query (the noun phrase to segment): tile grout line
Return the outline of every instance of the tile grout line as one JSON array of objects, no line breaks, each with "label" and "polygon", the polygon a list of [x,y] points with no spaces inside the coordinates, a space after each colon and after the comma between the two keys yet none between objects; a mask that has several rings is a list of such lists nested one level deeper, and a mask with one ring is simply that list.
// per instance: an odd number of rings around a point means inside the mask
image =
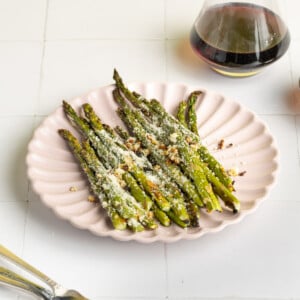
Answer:
[{"label": "tile grout line", "polygon": [[[294,115],[294,122],[296,134],[297,147],[298,159],[298,164],[300,167],[300,132],[297,127],[297,116],[299,116],[296,112]],[[293,71],[292,56],[292,54],[291,49],[288,54],[289,58],[290,72],[292,84],[292,89],[294,84],[295,75]],[[294,94],[293,97],[292,101],[294,101],[293,105],[297,104],[295,102],[296,100]],[[288,2],[284,1],[286,12],[287,10],[287,3]],[[300,78],[299,80],[299,85],[300,83]]]},{"label": "tile grout line", "polygon": [[236,296],[232,297],[228,296],[214,297],[213,296],[205,297],[200,296],[200,297],[195,296],[187,297],[181,297],[179,298],[175,296],[176,297],[172,297],[172,300],[300,300],[300,298],[296,298],[290,297],[286,298],[268,297],[259,297],[261,296],[255,297],[257,296],[249,298],[248,296]]},{"label": "tile grout line", "polygon": [[[291,48],[290,51],[288,53],[289,66],[290,82],[291,83],[290,86],[290,90],[292,91],[294,87],[294,75],[295,75],[293,71],[292,58]],[[295,96],[293,95],[289,96],[293,99],[291,99],[292,103],[292,107],[294,107],[296,103],[295,100],[296,102]],[[293,115],[296,115],[297,114],[295,111]]]},{"label": "tile grout line", "polygon": [[[165,79],[168,80],[168,70],[167,49],[167,30],[166,26],[167,21],[166,18],[167,4],[167,0],[164,0],[164,47],[165,63],[164,68],[165,66]],[[167,245],[168,244],[164,243],[164,247],[163,249],[164,253],[165,269],[165,290],[166,294],[164,298],[169,299],[169,283],[168,268],[167,249]]]},{"label": "tile grout line", "polygon": [[41,40],[29,39],[19,40],[15,39],[17,40],[0,40],[0,43],[33,43],[40,44],[41,42]]},{"label": "tile grout line", "polygon": [[[0,119],[10,118],[14,117],[18,117],[31,118],[46,117],[49,115],[47,114],[26,114],[17,114],[5,115],[1,115],[1,112],[0,114]],[[300,116],[300,115],[299,111],[298,113],[261,113],[256,113],[256,115],[261,116],[271,116],[278,117],[282,116],[289,117]],[[161,81],[156,81],[159,82]]]},{"label": "tile grout line", "polygon": [[21,255],[23,258],[24,254],[25,242],[26,230],[28,218],[29,210],[29,205],[30,205],[29,201],[24,202],[26,203],[26,210],[24,222],[23,235],[22,245],[21,250]]},{"label": "tile grout line", "polygon": [[[35,113],[33,116],[33,121],[32,127],[33,131],[35,127],[36,114],[39,106],[40,99],[41,87],[43,68],[43,64],[45,53],[45,48],[46,28],[47,24],[48,12],[49,0],[46,1],[45,14],[44,28],[43,35],[42,50],[40,68],[40,74],[38,90],[36,103],[35,108]],[[24,253],[25,244],[26,230],[28,218],[29,210],[29,204],[30,206],[29,199],[30,183],[28,179],[27,181],[27,185],[26,206],[26,210],[24,223],[23,234],[22,248],[21,251],[22,257]]]},{"label": "tile grout line", "polygon": [[293,117],[298,115],[299,117],[299,114],[289,113],[256,113],[257,116],[265,116],[269,117],[267,116],[282,117]]},{"label": "tile grout line", "polygon": [[167,4],[167,0],[164,0],[164,47],[165,63],[165,77],[166,81],[167,81],[169,77],[168,74],[168,67],[167,44],[167,22],[166,18]]},{"label": "tile grout line", "polygon": [[[68,42],[93,41],[133,41],[139,42],[139,41],[143,42],[147,41],[152,42],[157,42],[166,40],[168,38],[162,37],[164,38],[156,37],[128,37],[119,36],[115,37],[111,37],[113,38],[108,37],[82,38],[72,38],[52,39],[45,39],[46,42]],[[1,39],[0,41],[1,43]]]},{"label": "tile grout line", "polygon": [[40,107],[41,96],[42,84],[43,80],[44,64],[45,55],[46,41],[46,34],[48,19],[48,15],[49,1],[51,0],[46,0],[45,15],[44,25],[43,36],[42,49],[41,58],[40,69],[39,84],[38,88],[37,99],[35,109],[35,115],[37,114]]},{"label": "tile grout line", "polygon": [[167,248],[167,243],[164,243],[164,253],[165,269],[165,273],[166,287],[165,285],[166,297],[164,298],[169,299],[169,274],[168,265]]},{"label": "tile grout line", "polygon": [[294,116],[295,127],[296,133],[297,148],[298,158],[298,164],[300,168],[300,133],[297,126],[297,116]]},{"label": "tile grout line", "polygon": [[[30,187],[30,181],[27,175],[27,185],[26,198],[25,202],[26,200],[26,203],[29,203],[29,199]],[[35,123],[36,117],[34,114],[32,117],[31,115],[32,121],[32,133],[35,129]],[[27,215],[24,217],[27,218]],[[26,160],[25,163],[26,165]]]}]

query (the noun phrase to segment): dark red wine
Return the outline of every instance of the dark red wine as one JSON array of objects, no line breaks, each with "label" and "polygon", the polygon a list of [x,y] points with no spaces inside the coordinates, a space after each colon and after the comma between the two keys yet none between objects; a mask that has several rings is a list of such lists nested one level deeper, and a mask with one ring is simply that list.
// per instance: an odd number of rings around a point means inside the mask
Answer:
[{"label": "dark red wine", "polygon": [[192,30],[190,38],[193,49],[207,62],[214,68],[222,72],[237,73],[243,73],[252,72],[279,59],[286,51],[289,47],[290,39],[289,31],[280,17],[270,10],[264,7],[247,3],[230,3],[226,4],[213,6],[206,10],[198,17]]}]

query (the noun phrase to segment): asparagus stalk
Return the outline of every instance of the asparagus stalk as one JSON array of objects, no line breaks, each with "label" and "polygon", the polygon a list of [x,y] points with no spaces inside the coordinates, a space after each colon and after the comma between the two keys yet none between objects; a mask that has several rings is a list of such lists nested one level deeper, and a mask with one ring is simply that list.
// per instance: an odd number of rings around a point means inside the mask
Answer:
[{"label": "asparagus stalk", "polygon": [[[127,225],[126,220],[119,215],[115,208],[111,205],[110,201],[102,190],[102,187],[97,179],[94,172],[89,167],[81,154],[81,146],[79,142],[72,135],[69,131],[60,128],[59,133],[67,142],[73,154],[78,161],[91,186],[93,192],[99,199],[102,205],[107,207],[103,207],[105,208],[114,228],[120,230],[126,229]],[[104,202],[107,205],[103,205]]]},{"label": "asparagus stalk", "polygon": [[[164,171],[171,179],[175,181],[182,190],[201,207],[204,205],[194,186],[187,177],[183,174],[178,166],[174,164],[167,160],[164,153],[153,143],[149,140],[150,135],[145,131],[143,127],[139,124],[131,113],[131,112],[125,109],[119,109],[118,112],[119,115],[124,122],[131,130],[137,138],[141,141],[144,146],[150,150],[152,156],[155,161]],[[150,138],[154,141],[155,139]]]},{"label": "asparagus stalk", "polygon": [[[184,199],[177,189],[171,183],[166,181],[164,177],[152,168],[152,166],[147,159],[142,159],[138,157],[132,152],[127,152],[135,162],[139,162],[141,168],[147,168],[155,176],[161,181],[157,183],[157,187],[152,185],[152,192],[154,192],[156,198],[165,197],[170,204],[174,212],[178,217],[179,219],[187,224],[189,223],[189,216],[185,206]],[[93,109],[89,104],[83,105],[84,111],[91,125],[95,131],[102,140],[107,143],[107,138],[102,130],[101,121],[95,113]],[[109,144],[111,149],[115,149],[114,145],[122,148],[123,145],[120,142],[115,136],[110,128],[106,128],[108,129],[112,139]],[[140,174],[139,178],[143,178],[143,174]],[[148,177],[143,179],[148,181]],[[140,172],[137,168],[136,172]],[[146,172],[146,177],[148,173]],[[142,183],[143,187],[145,185]]]},{"label": "asparagus stalk", "polygon": [[[98,155],[101,159],[106,169],[117,169],[124,161],[124,159],[113,154],[106,145],[101,142],[101,141],[89,126],[86,121],[79,117],[76,113],[68,103],[64,102],[63,105],[66,113],[68,117],[71,121],[73,125],[77,126],[86,138],[88,138],[92,143],[96,150]],[[152,205],[152,201],[145,193],[141,188],[140,190],[138,185],[135,181],[131,174],[127,174],[123,173],[123,178],[126,183],[131,191],[138,201],[142,203],[145,209],[149,210]],[[141,173],[140,176],[144,176]]]},{"label": "asparagus stalk", "polygon": [[128,140],[130,136],[128,132],[119,126],[117,126],[116,125],[115,130],[120,137],[124,141]]},{"label": "asparagus stalk", "polygon": [[[203,164],[208,180],[213,184],[213,188],[216,194],[218,194],[223,201],[224,201],[225,205],[232,209],[235,212],[239,211],[240,207],[240,203],[239,201],[231,192],[222,182],[220,182],[219,178],[215,176],[211,170],[204,164]],[[200,91],[196,91],[192,93],[191,93],[188,99],[188,128],[194,133],[198,135],[199,135],[197,128],[197,117],[195,107],[195,105],[197,98],[201,93]]]},{"label": "asparagus stalk", "polygon": [[129,188],[129,190],[132,195],[135,199],[141,203],[144,209],[149,210],[152,206],[153,202],[152,201],[145,192],[144,190],[140,188],[140,187],[134,178],[135,177],[132,177],[130,173],[124,172],[122,176],[123,180],[125,181]]},{"label": "asparagus stalk", "polygon": [[141,120],[137,121],[137,116],[139,119],[139,115],[134,113],[128,106],[124,101],[118,90],[114,90],[113,95],[116,102],[121,106],[118,110],[119,115],[123,121],[127,126],[141,142],[145,148],[149,149],[151,155],[159,166],[165,171],[167,175],[173,179],[184,192],[200,206],[202,207],[203,203],[195,187],[189,180],[181,171],[179,167],[175,164],[170,163],[170,161],[166,162],[166,158],[165,154],[162,149],[164,147],[159,147],[159,144],[155,137],[145,130],[145,129],[140,123]]},{"label": "asparagus stalk", "polygon": [[178,217],[171,209],[170,211],[166,212],[166,213],[171,220],[176,224],[183,228],[185,228],[189,225],[187,223],[181,220]]},{"label": "asparagus stalk", "polygon": [[188,128],[188,125],[186,121],[186,113],[187,105],[187,101],[181,101],[178,106],[178,109],[176,114],[177,118],[182,125]]},{"label": "asparagus stalk", "polygon": [[[209,169],[210,165],[206,159],[210,159],[209,154],[207,149],[204,150],[202,149],[201,154],[204,154],[204,151],[206,151],[209,155],[203,157],[203,161],[198,161],[202,166],[205,171],[206,175],[208,179],[212,184],[215,191],[220,197],[224,201],[225,205],[231,208],[236,212],[240,210],[240,203],[238,199],[234,195],[231,191],[232,189],[227,187],[230,180],[230,185],[232,188],[232,182],[230,177],[226,175],[226,178],[219,175],[224,172],[225,172],[224,168],[216,161],[215,169],[210,168]],[[152,100],[152,108],[156,107],[158,111],[163,109],[158,101]],[[167,125],[171,131],[173,128],[167,121]],[[227,185],[223,182],[227,180],[228,178]],[[215,173],[219,170],[218,174]],[[200,150],[202,147],[204,146],[200,146]],[[165,113],[162,114],[165,116]]]},{"label": "asparagus stalk", "polygon": [[[139,108],[141,112],[143,112],[146,117],[151,117],[151,120],[159,126],[163,126],[164,123],[170,130],[174,128],[180,133],[192,142],[192,144],[200,145],[198,151],[199,154],[202,161],[202,166],[204,167],[208,166],[211,171],[209,180],[212,184],[215,191],[222,199],[228,207],[233,207],[234,211],[238,210],[239,202],[235,196],[231,192],[233,189],[232,180],[226,173],[226,172],[222,166],[208,151],[200,142],[200,138],[182,125],[172,116],[167,113],[157,100],[148,101],[135,92],[131,93],[125,86],[117,72],[115,72],[114,77],[117,86],[134,106]],[[164,140],[170,136],[170,134],[162,134],[155,129],[151,131],[158,137]],[[214,199],[215,207],[220,207],[219,203]],[[147,128],[149,130],[154,129],[153,125]],[[200,92],[196,92],[197,95]],[[220,187],[216,187],[217,184]]]},{"label": "asparagus stalk", "polygon": [[[128,226],[136,225],[138,221],[144,226],[151,229],[155,229],[157,225],[154,221],[150,212],[143,209],[139,202],[130,194],[123,189],[118,180],[113,174],[107,172],[101,163],[98,159],[93,149],[90,145],[88,141],[83,142],[83,149],[82,154],[90,167],[93,169],[96,174],[97,178],[101,179],[102,183],[102,187],[107,190],[108,196],[112,199],[116,199],[116,209],[120,208],[120,213],[122,216],[124,208],[125,209],[129,210],[129,216],[130,218],[128,222]],[[133,215],[130,215],[132,211]]]},{"label": "asparagus stalk", "polygon": [[[217,198],[213,192],[212,187],[207,180],[206,175],[204,171],[197,151],[194,147],[190,147],[190,146],[186,140],[186,136],[182,135],[180,132],[173,128],[170,124],[166,123],[163,128],[170,136],[169,141],[172,144],[178,149],[180,155],[181,163],[182,167],[194,182],[197,189],[208,211],[216,210],[221,211],[222,209],[220,204]],[[138,120],[142,120],[141,116],[137,111],[135,116],[141,118]],[[155,100],[154,105],[158,104]]]},{"label": "asparagus stalk", "polygon": [[[178,137],[176,144],[175,151],[179,150],[181,156],[184,162],[183,165],[185,170],[189,175],[194,182],[199,194],[202,198],[202,200],[205,204],[208,211],[217,210],[221,211],[222,209],[217,198],[214,194],[211,186],[208,182],[204,173],[197,153],[191,148],[189,146],[182,135],[175,133]],[[117,90],[114,90],[113,94],[115,99],[124,110],[125,113],[130,114],[128,113],[134,114],[135,119],[139,122],[146,128],[148,132],[152,130],[151,126],[145,119],[138,110],[131,110],[130,108]],[[165,126],[163,129],[171,136],[173,132],[169,127]]]},{"label": "asparagus stalk", "polygon": [[164,226],[166,227],[170,226],[171,222],[171,221],[167,214],[163,211],[156,205],[155,205],[152,207],[154,215],[159,222]]},{"label": "asparagus stalk", "polygon": [[[190,138],[193,143],[198,143],[200,146],[198,150],[200,157],[209,167],[215,174],[224,185],[232,192],[233,188],[232,179],[228,175],[220,163],[209,153],[208,149],[201,144],[201,141],[199,136],[193,133],[187,128],[183,125],[171,115],[167,113],[157,100],[153,100],[149,102],[136,93],[130,91],[124,84],[122,79],[115,69],[113,77],[115,81],[117,87],[133,105],[141,109],[142,112],[147,116],[149,116],[151,110],[156,116],[151,120],[158,123],[157,125],[160,126],[160,123],[168,123],[172,125],[176,131],[178,131]],[[155,107],[153,107],[153,103],[156,103]],[[162,138],[166,138],[163,135]]]},{"label": "asparagus stalk", "polygon": [[118,168],[122,166],[129,169],[128,170],[133,176],[140,185],[153,197],[162,210],[166,211],[170,209],[170,204],[163,196],[155,183],[150,180],[148,180],[144,172],[139,168],[136,165],[130,158],[129,156],[124,156],[124,152],[118,151],[118,147],[114,147],[112,152],[111,147],[116,145],[112,145],[108,135],[105,139],[100,139],[93,129],[97,130],[97,133],[105,133],[105,130],[102,130],[102,127],[97,128],[102,123],[95,123],[95,128],[91,129],[88,125],[86,121],[79,117],[71,106],[67,102],[63,102],[63,107],[65,112],[67,116],[75,126],[79,128],[83,135],[88,139],[89,139],[95,149],[96,149],[98,156],[105,160],[106,164],[106,168]]},{"label": "asparagus stalk", "polygon": [[[198,97],[203,93],[200,91],[193,91],[188,98],[187,103],[188,122],[188,128],[195,134],[199,136],[198,132],[197,121],[196,109],[195,108]],[[182,124],[181,120],[178,121]],[[187,127],[186,125],[185,127]]]},{"label": "asparagus stalk", "polygon": [[[159,175],[157,171],[153,170],[152,166],[147,159],[143,159],[137,156],[132,152],[128,152],[128,153],[134,161],[141,162],[141,166],[139,167],[146,168],[153,173],[151,175],[157,175],[158,179],[162,179],[156,186],[160,189],[155,193],[159,193],[156,197],[160,197],[160,193],[160,190],[164,197],[168,200],[172,207],[174,211],[182,221],[189,222],[189,217],[184,203],[184,199],[178,191],[174,187],[170,182],[166,182],[165,178]],[[101,131],[102,128],[100,119],[98,118],[93,109],[89,104],[83,105],[84,111],[96,133],[101,139],[106,140],[104,135],[105,135],[103,131]],[[120,144],[118,139],[114,135],[110,137],[113,139],[110,143],[111,149],[114,149],[114,146]],[[156,188],[151,189],[156,191]],[[109,133],[112,133],[111,129]],[[147,175],[147,171],[145,174]]]},{"label": "asparagus stalk", "polygon": [[192,227],[199,227],[200,212],[198,207],[191,199],[187,200],[187,208],[190,218],[190,222]]},{"label": "asparagus stalk", "polygon": [[168,126],[172,126],[175,131],[179,132],[188,139],[192,143],[198,144],[199,146],[198,152],[202,161],[208,165],[208,166],[215,174],[219,179],[229,190],[233,191],[232,179],[228,175],[222,165],[209,153],[208,149],[201,144],[200,137],[195,134],[178,122],[172,115],[168,114],[157,100],[153,99],[149,102],[149,106],[156,115],[156,122],[162,123],[160,125],[164,124]]},{"label": "asparagus stalk", "polygon": [[[186,201],[183,195],[174,181],[165,179],[169,176],[161,169],[160,165],[155,165],[155,169],[160,179],[164,184],[168,193],[168,197],[173,198],[173,201],[170,200],[175,208],[174,211],[176,214],[181,216],[180,220],[185,221],[189,220],[189,224],[190,224],[194,227],[199,226],[198,220],[200,216],[200,212],[198,207],[192,200],[187,202]],[[125,144],[128,139],[131,138],[127,131],[121,128],[116,128],[116,130],[119,134],[119,135],[123,137],[123,140]],[[184,206],[184,214],[188,215],[184,218],[181,218],[183,214],[176,211],[176,206],[178,206],[177,210],[178,209],[182,209],[182,206]],[[196,211],[190,209],[191,206],[196,207]],[[175,205],[174,203],[175,199]],[[143,148],[146,149],[148,148]]]},{"label": "asparagus stalk", "polygon": [[[133,175],[139,184],[144,188],[146,192],[150,194],[157,203],[162,210],[167,211],[170,209],[170,203],[164,196],[158,185],[148,178],[150,177],[141,168],[145,162],[137,157],[135,157],[133,153],[124,149],[122,145],[114,138],[109,137],[106,132],[103,128],[101,121],[95,113],[92,107],[88,104],[84,104],[83,107],[85,114],[97,136],[98,136],[104,145],[118,156],[124,160],[124,164],[127,160],[128,164],[129,170]],[[142,164],[139,166],[136,164],[138,163]]]},{"label": "asparagus stalk", "polygon": [[[186,158],[193,157],[190,161],[191,164],[195,163],[195,165],[200,167],[207,177],[207,178],[213,185],[214,190],[218,194],[228,207],[233,208],[234,211],[238,211],[240,207],[239,201],[231,192],[223,182],[215,175],[213,171],[208,168],[205,163],[198,158],[196,154],[194,149],[191,148],[183,138],[184,136],[176,133],[170,123],[166,123],[166,126],[163,128],[167,128],[165,131],[170,137],[174,132],[176,136],[175,144],[181,146],[181,151],[186,151],[186,152],[182,152]],[[215,209],[221,211],[221,207],[219,201],[213,195],[211,188],[207,186],[206,190],[211,196],[213,202],[208,202],[208,210]],[[142,117],[141,114],[136,111],[135,114],[135,118],[140,122],[150,131],[151,129],[145,118]],[[160,105],[157,101],[151,100],[156,105]],[[154,131],[155,136],[160,136]],[[181,167],[186,168],[184,163]],[[179,141],[177,140],[179,136]],[[201,173],[201,169],[199,169]]]}]

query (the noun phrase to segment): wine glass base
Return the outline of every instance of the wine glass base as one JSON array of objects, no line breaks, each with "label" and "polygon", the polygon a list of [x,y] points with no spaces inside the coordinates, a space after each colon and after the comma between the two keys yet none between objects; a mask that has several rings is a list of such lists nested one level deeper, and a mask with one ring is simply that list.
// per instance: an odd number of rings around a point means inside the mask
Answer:
[{"label": "wine glass base", "polygon": [[248,77],[253,76],[259,73],[258,69],[257,71],[253,71],[241,73],[237,73],[233,71],[226,71],[218,69],[219,68],[212,67],[213,70],[222,75],[230,77],[237,77],[235,78]]}]

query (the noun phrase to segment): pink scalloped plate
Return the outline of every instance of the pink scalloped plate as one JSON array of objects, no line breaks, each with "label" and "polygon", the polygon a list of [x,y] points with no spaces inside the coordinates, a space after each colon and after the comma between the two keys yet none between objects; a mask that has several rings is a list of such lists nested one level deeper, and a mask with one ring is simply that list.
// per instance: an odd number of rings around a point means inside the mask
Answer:
[{"label": "pink scalloped plate", "polygon": [[[28,175],[35,191],[44,203],[54,211],[56,215],[71,222],[75,226],[82,229],[86,229],[99,236],[109,236],[117,240],[124,241],[134,240],[139,242],[148,243],[156,241],[173,242],[182,239],[196,239],[205,234],[220,231],[228,225],[239,222],[243,217],[254,211],[267,195],[275,180],[275,176],[278,169],[278,153],[272,136],[262,121],[249,111],[236,102],[227,99],[221,95],[203,90],[203,97],[197,102],[197,111],[199,132],[203,142],[219,161],[228,169],[234,168],[240,172],[246,171],[245,176],[236,176],[235,181],[236,194],[241,202],[241,211],[236,214],[226,210],[222,213],[201,213],[200,227],[183,229],[175,225],[168,227],[159,226],[157,230],[134,233],[128,230],[122,231],[114,230],[101,206],[88,201],[89,188],[86,180],[65,143],[56,131],[61,128],[66,128],[76,133],[65,117],[61,106],[52,114],[48,116],[36,130],[28,148],[27,162],[28,168]],[[173,114],[180,100],[186,99],[189,93],[196,89],[182,84],[160,83],[131,83],[129,88],[138,92],[148,98],[157,98],[169,112]],[[104,122],[113,126],[122,124],[115,111],[117,107],[112,97],[113,85],[96,89],[84,96],[73,99],[70,103],[77,109],[86,101],[91,104]],[[217,150],[217,143],[224,138],[224,146],[223,150]]]}]

